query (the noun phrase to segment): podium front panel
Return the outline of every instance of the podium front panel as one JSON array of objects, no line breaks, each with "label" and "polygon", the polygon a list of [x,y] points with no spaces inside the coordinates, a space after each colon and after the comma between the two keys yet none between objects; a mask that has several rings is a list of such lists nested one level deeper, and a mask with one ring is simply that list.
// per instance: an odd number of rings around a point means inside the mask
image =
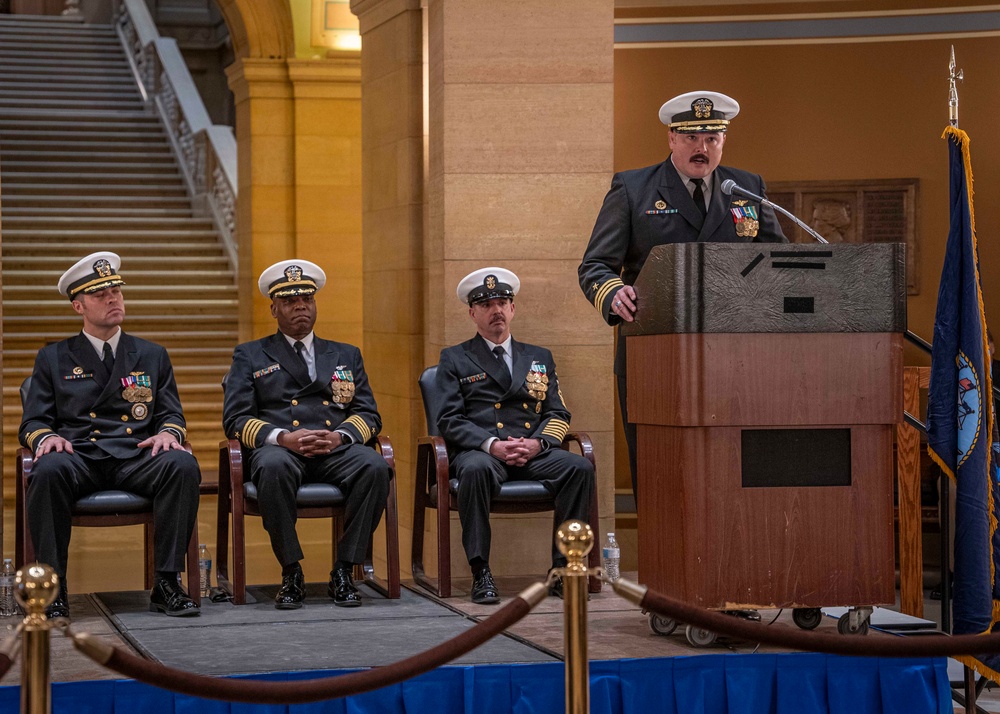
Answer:
[{"label": "podium front panel", "polygon": [[742,480],[741,447],[743,428],[698,428],[638,425],[638,462],[639,582],[659,592],[704,607],[717,609],[839,606],[891,604],[896,594],[893,545],[892,426],[831,425],[831,430],[850,431],[850,485],[831,486],[745,487]]}]

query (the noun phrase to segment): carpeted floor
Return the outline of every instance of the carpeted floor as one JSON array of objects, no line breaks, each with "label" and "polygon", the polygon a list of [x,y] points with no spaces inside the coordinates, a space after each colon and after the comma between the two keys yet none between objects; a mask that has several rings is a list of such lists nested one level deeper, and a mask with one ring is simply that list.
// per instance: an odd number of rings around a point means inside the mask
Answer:
[{"label": "carpeted floor", "polygon": [[[231,604],[203,602],[200,618],[168,618],[148,611],[148,595],[143,592],[96,593],[94,597],[113,627],[136,649],[148,657],[179,668],[211,675],[322,669],[341,669],[384,665],[420,652],[451,638],[474,626],[475,622],[452,609],[404,588],[400,600],[387,600],[362,585],[363,607],[347,609],[336,607],[326,595],[326,583],[309,584],[303,609],[278,612],[272,603],[277,586],[251,588],[256,603],[237,607]],[[556,661],[556,657],[505,635],[487,643],[455,661],[459,664]]]}]

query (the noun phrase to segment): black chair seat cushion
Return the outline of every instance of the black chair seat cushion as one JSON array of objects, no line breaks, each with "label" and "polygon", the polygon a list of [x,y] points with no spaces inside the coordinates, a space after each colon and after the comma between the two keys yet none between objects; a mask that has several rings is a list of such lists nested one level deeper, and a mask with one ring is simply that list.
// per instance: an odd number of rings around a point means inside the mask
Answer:
[{"label": "black chair seat cushion", "polygon": [[[319,483],[310,483],[300,486],[296,496],[296,508],[323,507],[333,507],[345,505],[345,494],[337,487],[329,484]],[[253,482],[244,482],[244,497],[253,503],[257,503],[257,490]]]},{"label": "black chair seat cushion", "polygon": [[117,490],[108,490],[93,493],[79,500],[73,506],[73,515],[106,515],[140,513],[152,511],[153,505],[151,500],[128,492]]},{"label": "black chair seat cushion", "polygon": [[[546,504],[553,505],[553,496],[540,482],[520,480],[506,482],[501,485],[500,493],[493,503],[504,503],[509,502]],[[449,484],[451,494],[457,494],[458,486],[458,479],[451,478]],[[431,500],[436,502],[437,494],[437,483],[432,483],[429,490]]]}]

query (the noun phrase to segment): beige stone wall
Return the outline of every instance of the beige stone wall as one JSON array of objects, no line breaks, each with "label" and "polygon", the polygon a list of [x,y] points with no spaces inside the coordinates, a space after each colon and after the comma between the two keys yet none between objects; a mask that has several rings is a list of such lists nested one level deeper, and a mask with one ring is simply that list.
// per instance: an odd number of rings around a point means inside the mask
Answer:
[{"label": "beige stone wall", "polygon": [[[602,512],[612,522],[613,454],[610,332],[583,298],[575,273],[612,168],[612,2],[484,3],[467,0],[429,0],[425,13],[426,30],[421,34],[419,3],[402,0],[354,0],[352,7],[359,16],[364,46],[362,64],[364,155],[365,346],[380,409],[407,467],[398,474],[404,526],[400,542],[407,543],[413,485],[411,448],[425,427],[416,379],[422,368],[436,362],[441,348],[468,339],[476,331],[453,289],[463,274],[486,265],[502,265],[517,272],[523,282],[513,332],[519,340],[552,348],[575,429],[588,431],[596,445]],[[548,567],[551,515],[495,517],[493,565],[500,572],[543,572]],[[457,576],[467,572],[457,519],[453,516],[453,562]],[[425,52],[427,78],[420,80],[420,48]],[[427,554],[428,568],[434,570],[433,554]]]}]

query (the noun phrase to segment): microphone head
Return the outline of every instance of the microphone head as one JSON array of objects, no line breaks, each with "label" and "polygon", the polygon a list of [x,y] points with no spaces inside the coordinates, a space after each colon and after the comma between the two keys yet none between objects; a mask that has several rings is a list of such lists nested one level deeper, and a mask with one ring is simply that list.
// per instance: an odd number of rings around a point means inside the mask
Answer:
[{"label": "microphone head", "polygon": [[736,186],[735,180],[731,179],[727,179],[721,183],[720,191],[725,195],[731,195],[734,187]]}]

